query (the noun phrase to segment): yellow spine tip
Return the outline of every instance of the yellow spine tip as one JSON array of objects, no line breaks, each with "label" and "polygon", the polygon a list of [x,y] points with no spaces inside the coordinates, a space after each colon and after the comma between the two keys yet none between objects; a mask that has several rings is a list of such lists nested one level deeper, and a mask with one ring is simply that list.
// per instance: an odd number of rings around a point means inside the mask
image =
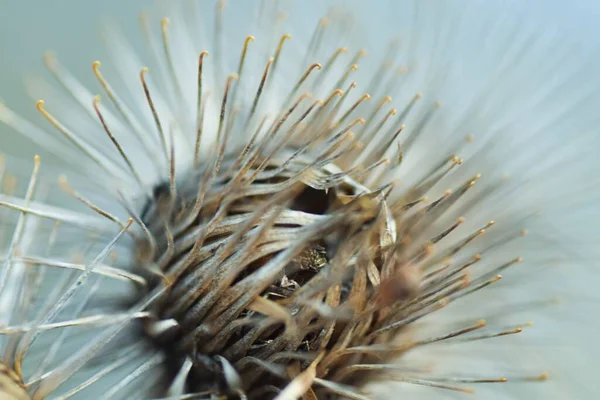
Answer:
[{"label": "yellow spine tip", "polygon": [[43,56],[43,59],[46,65],[50,67],[56,60],[56,55],[52,52],[45,52]]},{"label": "yellow spine tip", "polygon": [[68,180],[66,176],[64,175],[60,175],[58,178],[58,182],[61,187],[66,188],[68,185]]},{"label": "yellow spine tip", "polygon": [[139,75],[141,80],[143,81],[145,80],[145,76],[149,71],[148,67],[144,67],[140,70],[140,74]]}]

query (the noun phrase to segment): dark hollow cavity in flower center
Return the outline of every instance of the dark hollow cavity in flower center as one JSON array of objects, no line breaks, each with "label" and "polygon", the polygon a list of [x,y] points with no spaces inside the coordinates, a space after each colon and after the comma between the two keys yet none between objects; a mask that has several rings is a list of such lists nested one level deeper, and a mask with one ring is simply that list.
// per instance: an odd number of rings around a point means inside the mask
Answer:
[{"label": "dark hollow cavity in flower center", "polygon": [[215,390],[221,393],[245,392],[252,398],[270,398],[319,358],[316,376],[342,383],[356,384],[365,374],[346,368],[374,357],[344,349],[354,346],[385,342],[397,329],[375,334],[387,319],[382,309],[390,295],[407,300],[419,283],[396,278],[393,289],[378,290],[381,279],[395,271],[388,247],[393,243],[395,224],[385,203],[385,192],[389,187],[371,191],[334,164],[323,161],[309,153],[298,155],[295,148],[283,148],[276,157],[247,159],[225,156],[219,166],[195,170],[173,185],[168,182],[155,188],[154,197],[146,206],[142,218],[156,242],[140,241],[137,250],[142,270],[160,272],[151,279],[154,289],[166,285],[167,289],[153,306],[156,318],[146,323],[145,331],[171,358],[174,374],[188,361],[188,390],[194,392]]}]

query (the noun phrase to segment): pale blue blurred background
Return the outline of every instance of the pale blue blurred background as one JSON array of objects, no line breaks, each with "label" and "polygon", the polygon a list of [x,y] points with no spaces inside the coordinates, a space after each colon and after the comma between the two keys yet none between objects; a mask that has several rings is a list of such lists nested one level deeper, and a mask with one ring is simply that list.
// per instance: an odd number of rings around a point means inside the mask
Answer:
[{"label": "pale blue blurred background", "polygon": [[[99,27],[102,20],[112,20],[124,29],[133,43],[140,40],[138,23],[140,11],[154,4],[154,0],[126,0],[83,1],[79,0],[33,1],[0,0],[0,98],[27,117],[38,118],[34,100],[28,97],[24,89],[23,78],[26,74],[45,73],[42,61],[42,54],[48,50],[55,51],[66,66],[85,83],[93,84],[90,66],[93,60],[107,58],[99,39]],[[584,48],[599,49],[600,31],[596,26],[600,16],[600,2],[593,0],[534,0],[521,2],[520,6],[528,7],[530,12],[540,15],[551,24],[558,24],[567,32],[576,36]],[[30,143],[12,132],[6,126],[0,125],[0,152],[29,157],[32,151]],[[495,4],[507,1],[488,1],[492,13]],[[230,5],[235,4],[236,0],[229,0]]]},{"label": "pale blue blurred background", "polygon": [[[94,84],[90,64],[97,59],[106,59],[106,54],[99,38],[100,25],[103,20],[113,21],[123,27],[124,31],[137,33],[140,10],[152,4],[152,0],[133,0],[85,1],[71,0],[49,1],[22,1],[0,0],[0,98],[10,107],[35,120],[39,117],[35,109],[35,101],[26,94],[24,80],[25,75],[47,74],[42,59],[44,52],[50,50],[57,53],[64,65],[85,83]],[[0,152],[29,158],[32,153],[31,143],[0,123]]]}]

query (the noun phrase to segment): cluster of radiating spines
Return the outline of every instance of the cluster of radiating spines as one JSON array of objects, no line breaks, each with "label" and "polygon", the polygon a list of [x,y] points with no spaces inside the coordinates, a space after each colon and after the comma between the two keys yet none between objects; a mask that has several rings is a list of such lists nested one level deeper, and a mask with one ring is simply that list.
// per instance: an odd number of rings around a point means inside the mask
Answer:
[{"label": "cluster of radiating spines", "polygon": [[[23,198],[14,197],[18,185],[15,177],[5,173],[4,159],[0,166],[1,197],[3,229],[2,246],[2,268],[0,272],[0,303],[3,307],[0,322],[0,397],[13,400],[42,399],[52,394],[61,399],[68,399],[128,362],[138,362],[145,359],[143,345],[127,346],[115,354],[115,358],[98,369],[88,368],[86,377],[58,395],[56,390],[73,375],[82,371],[83,366],[90,360],[98,361],[97,357],[104,346],[132,320],[149,317],[143,308],[123,310],[106,300],[101,293],[106,286],[113,288],[120,283],[146,285],[144,278],[115,266],[119,241],[134,221],[127,221],[114,238],[114,228],[105,224],[103,220],[65,209],[53,208],[39,199],[44,182],[39,182],[40,158],[36,155],[32,172]],[[63,234],[71,239],[74,232],[84,244],[68,249],[72,259],[64,253]],[[85,252],[95,248],[94,244],[100,244],[103,248],[91,262],[83,262]],[[19,212],[15,222],[11,211]]]},{"label": "cluster of radiating spines", "polygon": [[[188,368],[206,380],[196,379],[196,390],[210,390],[214,383],[256,398],[281,391],[291,398],[306,390],[362,398],[357,388],[366,379],[364,371],[398,369],[382,361],[419,346],[446,340],[477,340],[519,333],[521,326],[477,335],[471,333],[486,326],[482,321],[441,336],[392,345],[392,338],[408,325],[456,300],[487,287],[501,278],[500,272],[522,260],[517,257],[484,271],[475,270],[482,254],[465,255],[472,243],[494,224],[493,220],[466,237],[453,237],[439,254],[433,250],[463,222],[463,217],[446,226],[437,223],[451,207],[470,208],[483,199],[463,199],[480,175],[430,201],[425,195],[463,161],[451,153],[411,188],[395,195],[396,182],[389,182],[390,176],[398,176],[403,151],[408,151],[433,114],[425,113],[407,138],[401,138],[405,119],[420,95],[403,108],[396,126],[385,125],[397,110],[381,111],[391,99],[387,97],[357,118],[359,104],[371,96],[363,95],[354,105],[342,105],[348,91],[357,86],[352,82],[346,92],[336,86],[328,97],[300,106],[312,97],[300,89],[310,73],[326,70],[345,49],[338,49],[324,66],[312,63],[302,75],[270,124],[264,117],[239,150],[228,143],[240,129],[245,135],[272,67],[288,35],[284,35],[273,58],[267,62],[246,120],[237,121],[240,111],[227,105],[240,74],[230,75],[225,82],[216,139],[211,155],[177,183],[173,172],[168,182],[160,187],[142,217],[150,236],[140,249],[150,253],[165,276],[169,289],[155,309],[160,322],[149,325],[150,334],[176,336],[174,347],[193,356]],[[459,383],[478,382],[505,382],[507,378],[432,378],[422,374],[402,373],[398,380],[469,392]],[[202,52],[199,61],[199,88],[202,82],[202,68],[207,52]],[[247,37],[240,60],[241,71],[248,43],[255,38]],[[522,230],[492,246],[498,246],[523,234]],[[200,148],[201,118],[195,149]],[[202,116],[202,100],[199,95],[198,116]]]},{"label": "cluster of radiating spines", "polygon": [[[208,379],[191,379],[179,391],[244,392],[255,398],[279,393],[280,398],[293,398],[310,390],[318,396],[332,393],[351,398],[365,398],[359,388],[376,370],[403,382],[469,392],[468,383],[506,381],[506,377],[436,377],[433,372],[404,370],[390,360],[417,347],[445,341],[473,341],[520,333],[522,326],[487,331],[483,320],[453,331],[400,343],[391,340],[414,322],[498,281],[503,271],[521,260],[515,256],[496,266],[484,265],[485,252],[521,236],[524,232],[507,235],[484,247],[475,245],[493,224],[493,220],[467,236],[452,235],[464,219],[441,225],[452,215],[467,211],[484,199],[486,193],[467,196],[479,174],[429,200],[427,196],[463,163],[455,152],[418,172],[423,178],[406,189],[390,178],[414,174],[401,168],[403,153],[409,151],[440,105],[436,104],[416,120],[413,129],[405,129],[405,120],[421,97],[420,93],[400,109],[386,108],[392,100],[388,95],[370,105],[369,93],[348,104],[349,93],[359,86],[348,78],[366,52],[360,49],[340,77],[332,76],[333,65],[347,49],[339,47],[324,64],[309,63],[273,116],[260,113],[259,106],[278,64],[282,49],[289,35],[283,36],[256,83],[255,96],[246,104],[237,94],[236,85],[247,76],[241,72],[252,35],[244,42],[237,72],[224,79],[216,132],[203,132],[208,89],[202,72],[209,52],[199,54],[196,129],[185,134],[195,142],[191,148],[193,164],[176,175],[174,128],[158,113],[145,68],[140,71],[140,88],[144,93],[156,129],[153,137],[139,129],[141,125],[94,63],[92,69],[114,110],[102,109],[98,96],[91,101],[93,114],[115,148],[112,154],[98,148],[54,117],[40,100],[37,105],[42,115],[76,148],[109,175],[119,179],[125,173],[138,183],[147,207],[139,212],[123,195],[116,198],[132,218],[125,221],[74,190],[63,177],[59,182],[66,192],[118,227],[119,233],[91,263],[81,264],[25,255],[19,245],[25,217],[55,221],[57,230],[65,223],[106,233],[107,227],[94,218],[31,204],[37,171],[23,202],[2,199],[3,206],[21,213],[6,258],[2,283],[10,276],[10,265],[57,267],[80,271],[74,281],[48,299],[48,309],[28,324],[10,324],[1,330],[13,344],[5,347],[6,365],[24,381],[33,398],[43,398],[56,389],[93,357],[134,319],[144,319],[146,332],[166,346],[166,355],[158,352],[140,364],[134,373],[108,392],[113,396],[165,359],[171,350],[182,358],[180,375]],[[20,364],[30,345],[43,330],[94,324],[109,324],[91,343],[29,383],[21,376]],[[86,302],[66,320],[56,318],[94,276],[131,280],[142,287],[140,301],[117,316],[99,315],[80,317]],[[108,112],[138,138],[143,152],[166,166],[164,183],[150,191],[143,176],[144,166],[136,165],[114,134],[106,116]],[[138,269],[125,268],[105,259],[126,231],[137,241]],[[50,58],[48,66],[73,99],[82,103],[81,85]],[[162,22],[164,56],[174,77],[169,87],[176,92],[177,66],[171,58],[167,22]],[[311,80],[313,90],[333,81],[329,96],[315,100],[305,87],[313,74],[329,75]],[[0,119],[19,130],[28,129],[27,122],[3,106]],[[323,19],[316,29],[306,55],[314,53],[327,28]],[[74,395],[108,373],[103,369],[69,392]],[[203,133],[216,137],[207,156],[201,156]],[[36,290],[30,280],[20,280],[24,291]],[[368,86],[375,90],[384,80],[375,78]],[[122,365],[115,361],[106,367],[114,371]],[[165,337],[175,337],[175,342],[164,344]],[[61,334],[60,347],[69,336]],[[20,312],[26,315],[27,303]]]},{"label": "cluster of radiating spines", "polygon": [[[2,309],[0,324],[0,397],[12,400],[53,398],[68,399],[95,385],[117,371],[123,375],[109,390],[103,389],[103,398],[128,397],[129,391],[142,374],[148,373],[162,364],[164,356],[151,352],[152,348],[136,340],[128,340],[126,329],[135,320],[149,318],[145,303],[126,309],[119,302],[130,298],[112,291],[119,287],[131,290],[130,284],[147,287],[146,279],[119,266],[118,254],[124,255],[121,243],[125,235],[136,236],[130,230],[133,218],[120,225],[115,236],[114,221],[107,225],[104,219],[48,205],[44,200],[44,181],[40,182],[40,159],[36,155],[32,172],[23,197],[15,197],[18,185],[16,178],[5,172],[4,162],[0,163],[0,172],[3,233],[13,233],[2,237],[2,260],[0,302]],[[107,354],[107,344],[117,338],[120,345]],[[152,387],[162,384],[162,380],[151,375],[156,380],[147,384]],[[18,218],[14,221],[12,211],[18,212]],[[65,385],[74,375],[79,377]],[[81,197],[68,189],[77,198]],[[138,393],[143,393],[141,384]],[[118,336],[125,332],[125,338]]]}]

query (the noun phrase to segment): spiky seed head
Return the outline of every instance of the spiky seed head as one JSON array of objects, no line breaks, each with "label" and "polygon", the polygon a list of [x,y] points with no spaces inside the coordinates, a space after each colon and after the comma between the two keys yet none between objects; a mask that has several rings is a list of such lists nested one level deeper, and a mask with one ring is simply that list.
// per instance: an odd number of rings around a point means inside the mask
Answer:
[{"label": "spiky seed head", "polygon": [[[273,376],[267,371],[257,370],[254,360],[274,360],[282,368],[291,363],[309,363],[312,358],[324,353],[317,375],[324,378],[335,375],[344,364],[344,356],[335,353],[343,341],[346,346],[381,342],[381,338],[368,336],[386,321],[373,321],[381,312],[381,301],[377,286],[367,283],[367,262],[374,266],[371,274],[378,283],[382,274],[392,276],[404,269],[394,248],[396,224],[385,199],[386,188],[371,190],[347,174],[338,166],[348,162],[348,157],[338,157],[336,164],[329,160],[327,153],[333,153],[325,133],[321,140],[305,139],[284,146],[267,159],[254,147],[243,161],[234,153],[226,155],[219,168],[209,163],[185,177],[174,198],[159,188],[143,217],[157,241],[153,259],[165,274],[169,287],[164,299],[158,301],[156,312],[159,322],[151,321],[149,331],[156,332],[153,325],[169,319],[177,321],[177,327],[160,333],[169,337],[168,345],[176,348],[175,354],[200,355],[195,372],[205,378],[196,380],[198,391],[227,386],[224,367],[215,361],[205,366],[207,357],[222,356],[238,370],[244,392],[260,391],[268,383],[282,387],[287,376]],[[143,255],[151,245],[142,240],[138,253],[143,267]],[[305,134],[318,129],[335,133],[334,129],[308,125]],[[201,188],[210,174],[214,177],[206,187]],[[204,191],[202,205],[198,204],[199,192]],[[156,286],[163,284],[163,280],[155,279]],[[205,376],[222,371],[210,379]],[[172,233],[165,234],[166,225]],[[157,340],[165,345],[160,335]]]},{"label": "spiky seed head", "polygon": [[[473,253],[466,262],[445,269],[440,266],[451,255],[465,256],[469,243],[484,233],[494,222],[449,243],[444,240],[465,220],[461,218],[442,224],[438,221],[467,194],[480,174],[430,200],[423,195],[462,161],[453,155],[409,187],[395,192],[398,182],[391,180],[400,164],[383,157],[404,126],[382,129],[387,119],[397,113],[393,107],[378,123],[354,116],[354,106],[343,106],[344,92],[336,88],[325,100],[309,102],[311,94],[290,95],[271,125],[264,128],[261,137],[252,136],[248,141],[234,142],[234,138],[249,133],[235,128],[237,111],[227,106],[239,75],[228,76],[223,90],[217,136],[208,155],[178,176],[171,171],[170,178],[154,187],[144,204],[141,219],[148,232],[137,243],[138,271],[151,282],[147,292],[163,291],[151,307],[154,318],[145,321],[145,331],[177,366],[190,358],[189,391],[216,391],[225,395],[244,393],[251,398],[270,398],[299,380],[304,391],[321,398],[338,386],[357,393],[379,363],[383,365],[419,343],[394,344],[393,339],[415,321],[461,297],[499,281],[499,274],[483,275],[471,282],[466,269],[481,258]],[[372,117],[392,99],[387,95],[368,112]],[[433,250],[438,243],[448,244],[440,255]],[[152,98],[146,89],[148,103],[154,114]],[[432,117],[427,112],[419,123],[424,124]],[[464,333],[483,327],[479,322],[475,328],[469,326]],[[315,378],[331,384],[315,385]],[[307,370],[315,376],[306,381]],[[200,66],[207,62],[201,53]]]},{"label": "spiky seed head", "polygon": [[[441,23],[430,25],[416,2],[408,49],[393,66],[400,42],[391,40],[380,62],[368,68],[366,51],[355,45],[354,18],[338,7],[317,22],[313,33],[302,28],[295,39],[280,29],[285,17],[269,4],[258,14],[259,35],[232,42],[224,23],[225,2],[216,3],[211,40],[206,42],[188,13],[155,21],[144,15],[142,23],[155,64],[143,68],[115,30],[108,31],[112,49],[118,49],[118,70],[132,94],[117,86],[98,60],[91,65],[103,97],[90,93],[51,55],[44,59],[49,70],[68,95],[73,107],[38,100],[37,109],[64,142],[52,138],[42,143],[71,162],[74,170],[58,178],[59,188],[78,204],[53,208],[54,195],[40,199],[38,156],[26,188],[10,177],[5,178],[0,219],[11,231],[0,271],[0,395],[37,400],[78,396],[101,381],[101,398],[209,398],[294,399],[365,398],[365,385],[375,380],[470,393],[472,383],[502,384],[508,381],[537,382],[549,378],[535,368],[519,373],[494,358],[492,371],[433,371],[418,351],[434,348],[436,368],[444,359],[434,345],[467,346],[481,342],[488,351],[499,338],[512,338],[531,324],[516,320],[500,324],[498,315],[513,312],[493,308],[502,277],[523,277],[520,257],[515,250],[531,214],[530,181],[547,190],[537,174],[507,180],[500,170],[507,166],[521,174],[521,166],[547,166],[544,154],[519,158],[511,145],[493,157],[499,146],[514,142],[513,126],[524,127],[526,144],[538,146],[539,131],[555,130],[528,100],[549,93],[547,80],[539,83],[525,66],[540,61],[519,42],[499,23],[486,38],[485,48],[504,49],[510,62],[483,61],[457,53],[469,35],[454,35],[456,21],[471,22],[468,14],[455,15],[447,5]],[[45,138],[38,128],[1,104],[0,119],[23,133]],[[468,91],[470,61],[485,79],[475,82],[476,94]],[[64,242],[86,244],[84,254],[66,255]],[[566,194],[576,187],[567,176],[579,170],[571,165],[560,181]],[[505,101],[510,88],[527,82],[525,95]],[[519,294],[531,293],[537,277],[520,281]],[[57,281],[43,274],[55,268],[69,272]],[[302,56],[290,55],[290,43],[297,39]],[[458,68],[436,68],[459,56]],[[443,311],[466,300],[472,301],[460,311]],[[584,128],[590,121],[583,112],[575,119]],[[431,93],[450,95],[448,102],[438,101]],[[17,216],[15,221],[4,222],[4,210]],[[544,203],[550,192],[540,190]],[[128,290],[115,288],[125,281]],[[200,49],[193,41],[202,36]]]}]

